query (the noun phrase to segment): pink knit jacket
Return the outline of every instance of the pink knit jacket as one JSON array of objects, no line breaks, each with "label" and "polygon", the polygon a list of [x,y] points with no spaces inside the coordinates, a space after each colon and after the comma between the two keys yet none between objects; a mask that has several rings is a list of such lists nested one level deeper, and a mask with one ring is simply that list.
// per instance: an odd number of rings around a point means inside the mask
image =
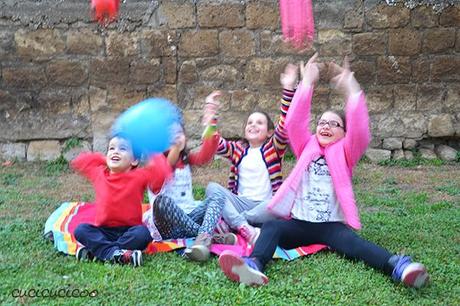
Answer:
[{"label": "pink knit jacket", "polygon": [[365,96],[362,92],[357,96],[348,99],[346,107],[346,132],[345,137],[324,147],[319,145],[316,135],[311,133],[308,127],[310,119],[311,102],[314,88],[301,84],[297,90],[293,98],[285,123],[291,147],[298,161],[294,168],[270,202],[268,209],[274,214],[287,219],[291,219],[291,213],[298,189],[302,180],[302,175],[314,157],[320,155],[324,155],[330,172],[335,192],[346,222],[349,226],[355,229],[360,229],[361,225],[352,187],[352,170],[366,150],[370,140],[369,119]]}]

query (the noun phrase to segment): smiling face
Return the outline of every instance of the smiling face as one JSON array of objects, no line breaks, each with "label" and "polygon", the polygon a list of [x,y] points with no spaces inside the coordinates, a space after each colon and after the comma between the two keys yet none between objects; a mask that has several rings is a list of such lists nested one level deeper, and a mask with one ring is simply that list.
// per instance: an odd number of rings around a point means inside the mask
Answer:
[{"label": "smiling face", "polygon": [[131,145],[125,138],[115,137],[110,140],[107,153],[106,158],[107,165],[111,173],[120,173],[129,171],[132,167],[136,167],[138,165],[138,161],[134,157]]},{"label": "smiling face", "polygon": [[[316,130],[316,134],[319,144],[323,147],[335,142],[345,136],[344,123],[340,116],[332,112],[325,112],[321,117],[317,125]],[[334,126],[336,122],[339,126]]]},{"label": "smiling face", "polygon": [[269,130],[268,125],[268,120],[266,116],[262,113],[258,112],[253,112],[248,118],[245,128],[245,138],[249,143],[250,147],[258,147],[262,145],[266,140],[269,137],[273,134],[273,130]]}]

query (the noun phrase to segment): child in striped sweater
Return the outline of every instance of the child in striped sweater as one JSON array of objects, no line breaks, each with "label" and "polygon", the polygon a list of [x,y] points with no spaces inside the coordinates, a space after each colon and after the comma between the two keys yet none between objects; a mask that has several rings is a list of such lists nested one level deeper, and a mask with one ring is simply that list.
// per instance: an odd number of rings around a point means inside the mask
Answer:
[{"label": "child in striped sweater", "polygon": [[[244,141],[230,141],[220,136],[217,154],[227,158],[231,162],[230,175],[227,189],[215,183],[210,183],[206,191],[209,194],[222,193],[226,200],[223,211],[223,218],[226,224],[239,233],[249,244],[253,244],[257,238],[260,230],[252,225],[259,225],[275,217],[267,211],[266,206],[282,183],[282,159],[286,151],[288,140],[284,125],[285,117],[292,99],[297,81],[298,67],[289,63],[281,75],[280,80],[283,87],[283,94],[280,107],[281,113],[276,126],[264,111],[256,111],[249,115],[244,131]],[[214,92],[207,99],[212,101],[218,98],[220,93]],[[229,229],[222,229],[223,233]]]}]

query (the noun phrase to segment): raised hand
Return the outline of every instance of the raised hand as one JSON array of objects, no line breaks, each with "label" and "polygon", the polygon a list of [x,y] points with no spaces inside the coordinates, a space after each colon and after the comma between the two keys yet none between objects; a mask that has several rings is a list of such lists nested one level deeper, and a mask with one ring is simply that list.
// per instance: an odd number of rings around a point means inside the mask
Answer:
[{"label": "raised hand", "polygon": [[285,68],[284,73],[281,73],[280,77],[280,81],[283,88],[286,89],[290,90],[294,90],[297,83],[298,77],[298,67],[295,65],[289,63]]},{"label": "raised hand", "polygon": [[207,126],[212,119],[212,118],[216,116],[218,109],[220,105],[220,101],[219,99],[222,95],[222,91],[214,91],[206,97],[205,102],[205,107],[204,105],[202,124]]},{"label": "raised hand", "polygon": [[316,61],[319,53],[315,53],[304,66],[303,62],[300,63],[300,70],[302,78],[302,83],[308,86],[312,86],[313,85],[318,81],[319,77],[319,72],[324,68],[324,64],[323,63],[319,63]]},{"label": "raised hand", "polygon": [[343,66],[340,66],[334,63],[333,62],[329,63],[329,73],[331,76],[331,80],[330,82],[332,86],[341,92],[347,97],[351,96],[351,95],[359,93],[361,90],[360,86],[354,76],[354,72],[351,72],[350,69],[349,61],[347,57],[344,58]]}]

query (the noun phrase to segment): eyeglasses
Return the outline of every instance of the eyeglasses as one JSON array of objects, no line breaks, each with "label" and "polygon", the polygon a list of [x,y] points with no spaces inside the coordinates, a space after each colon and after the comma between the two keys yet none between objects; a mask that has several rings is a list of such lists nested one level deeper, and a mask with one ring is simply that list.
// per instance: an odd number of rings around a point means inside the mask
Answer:
[{"label": "eyeglasses", "polygon": [[318,122],[318,126],[320,127],[324,127],[326,124],[329,125],[330,128],[334,128],[343,127],[340,123],[334,120],[326,121],[328,120],[319,120]]}]

